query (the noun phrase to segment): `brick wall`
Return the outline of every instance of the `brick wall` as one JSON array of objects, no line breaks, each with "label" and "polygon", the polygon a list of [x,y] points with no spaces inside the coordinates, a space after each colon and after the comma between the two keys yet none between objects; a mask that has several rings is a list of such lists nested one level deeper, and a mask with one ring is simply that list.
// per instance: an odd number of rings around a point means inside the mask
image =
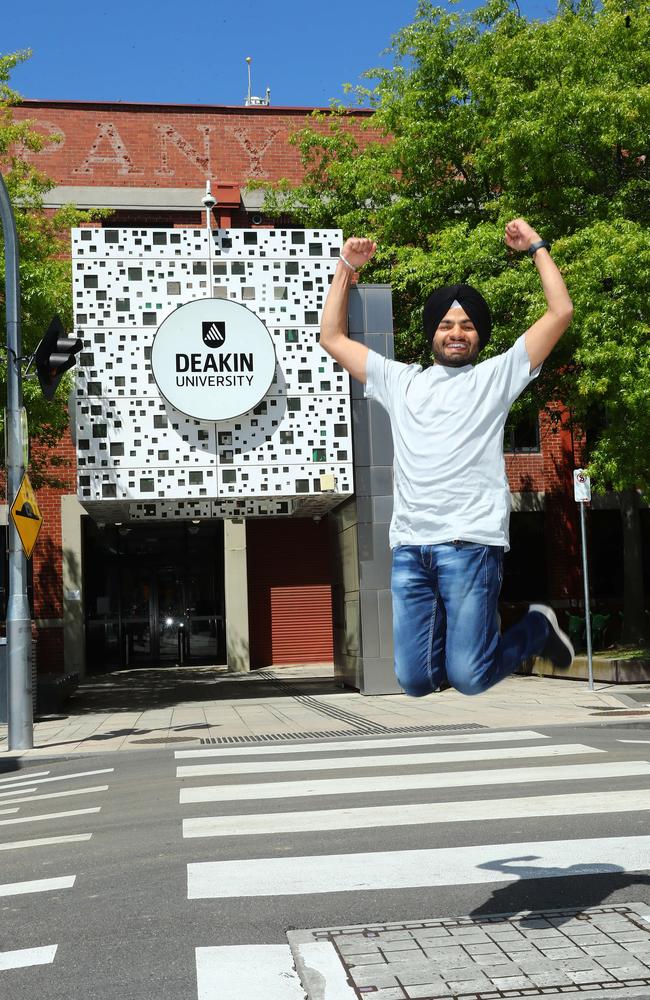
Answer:
[{"label": "brick wall", "polygon": [[[284,176],[293,182],[300,180],[302,173],[298,148],[288,142],[289,135],[306,124],[310,108],[245,108],[95,104],[26,100],[12,112],[17,120],[31,119],[40,132],[61,136],[62,141],[32,156],[34,162],[60,185],[130,186],[135,187],[202,187],[207,177],[216,183],[275,180]],[[371,114],[364,109],[349,113],[349,128],[362,139],[361,125]]]},{"label": "brick wall", "polygon": [[[70,436],[67,432],[56,447],[57,459],[63,459],[66,464],[50,466],[49,474],[61,482],[61,487],[43,486],[38,490],[37,497],[44,522],[32,556],[34,607],[34,616],[37,622],[37,651],[39,672],[60,672],[63,668],[63,606],[62,573],[61,494],[76,493],[76,471],[75,450]],[[43,459],[45,453],[37,447],[33,449],[35,458]]]}]

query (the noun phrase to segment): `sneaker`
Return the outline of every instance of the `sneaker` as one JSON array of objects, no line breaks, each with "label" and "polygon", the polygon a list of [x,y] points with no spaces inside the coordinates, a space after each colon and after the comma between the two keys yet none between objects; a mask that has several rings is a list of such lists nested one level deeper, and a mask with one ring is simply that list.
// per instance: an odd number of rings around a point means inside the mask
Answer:
[{"label": "sneaker", "polygon": [[548,621],[551,628],[544,648],[540,656],[548,660],[560,669],[568,669],[571,665],[575,656],[574,648],[567,634],[561,630],[555,613],[551,607],[541,604],[530,604],[528,612],[536,612],[543,615]]}]

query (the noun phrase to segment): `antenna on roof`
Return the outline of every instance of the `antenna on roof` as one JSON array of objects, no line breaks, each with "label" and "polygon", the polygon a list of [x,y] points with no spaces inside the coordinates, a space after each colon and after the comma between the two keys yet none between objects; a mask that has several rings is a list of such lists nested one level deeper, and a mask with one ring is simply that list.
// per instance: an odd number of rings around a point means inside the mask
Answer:
[{"label": "antenna on roof", "polygon": [[248,90],[245,102],[245,107],[256,106],[270,106],[270,88],[266,87],[266,94],[264,98],[252,95],[251,90],[251,69],[252,57],[248,56],[246,57],[248,80]]}]

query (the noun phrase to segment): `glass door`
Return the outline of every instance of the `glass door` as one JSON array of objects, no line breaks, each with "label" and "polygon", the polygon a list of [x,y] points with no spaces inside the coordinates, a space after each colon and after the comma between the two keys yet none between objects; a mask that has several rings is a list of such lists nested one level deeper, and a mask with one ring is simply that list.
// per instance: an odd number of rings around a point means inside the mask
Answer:
[{"label": "glass door", "polygon": [[157,647],[154,651],[154,659],[162,665],[175,664],[183,664],[186,660],[185,643],[185,633],[187,622],[184,594],[184,582],[183,575],[177,568],[170,566],[158,566],[156,576],[155,620],[153,624]]},{"label": "glass door", "polygon": [[125,668],[149,665],[152,659],[153,649],[151,622],[151,612],[153,600],[153,583],[151,570],[146,567],[124,566],[121,576],[122,620],[122,641]]}]

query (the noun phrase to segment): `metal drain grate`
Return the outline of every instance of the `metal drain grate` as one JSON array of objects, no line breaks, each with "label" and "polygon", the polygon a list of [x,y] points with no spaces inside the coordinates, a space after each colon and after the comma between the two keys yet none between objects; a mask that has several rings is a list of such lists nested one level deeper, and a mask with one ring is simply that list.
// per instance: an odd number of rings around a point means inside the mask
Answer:
[{"label": "metal drain grate", "polygon": [[[280,733],[240,736],[229,736],[210,738],[200,738],[200,744],[205,745],[218,745],[256,743],[268,743],[296,739],[317,739],[355,736],[360,735],[357,729],[351,730],[345,730]],[[487,727],[477,724],[452,724],[436,726],[372,727],[364,729],[361,735],[419,734],[423,735],[467,733],[483,730]]]},{"label": "metal drain grate", "polygon": [[620,709],[622,710],[601,711],[597,713],[592,713],[592,716],[599,718],[604,717],[621,717],[644,716],[650,715],[650,711]]}]

